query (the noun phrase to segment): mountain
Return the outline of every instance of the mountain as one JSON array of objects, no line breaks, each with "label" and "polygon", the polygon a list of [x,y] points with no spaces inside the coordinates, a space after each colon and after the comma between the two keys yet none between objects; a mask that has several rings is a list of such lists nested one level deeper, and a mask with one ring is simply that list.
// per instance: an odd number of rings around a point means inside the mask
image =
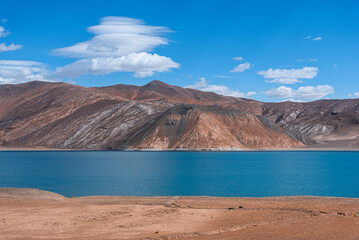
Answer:
[{"label": "mountain", "polygon": [[125,85],[121,84],[112,86],[88,88],[64,83],[41,82],[37,81],[14,85],[0,85],[0,147],[38,147],[68,149],[94,149],[98,150],[113,149],[127,150],[148,149],[171,149],[214,150],[294,148],[309,146],[350,147],[355,148],[359,147],[359,99],[333,100],[323,100],[305,103],[286,102],[278,103],[265,103],[249,99],[230,97],[202,91],[174,86],[155,80],[143,86]]}]

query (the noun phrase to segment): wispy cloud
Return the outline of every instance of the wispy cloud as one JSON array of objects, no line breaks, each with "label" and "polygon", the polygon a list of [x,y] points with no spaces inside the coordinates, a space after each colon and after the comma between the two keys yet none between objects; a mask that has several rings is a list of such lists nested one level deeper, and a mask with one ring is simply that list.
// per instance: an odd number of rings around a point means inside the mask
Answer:
[{"label": "wispy cloud", "polygon": [[83,58],[73,63],[67,65],[56,69],[56,74],[63,77],[76,77],[88,74],[103,75],[115,72],[134,72],[134,76],[140,78],[152,76],[157,72],[166,72],[180,67],[180,64],[174,62],[171,58],[149,53],[146,51],[152,51],[155,47],[168,44],[169,40],[160,35],[171,31],[168,27],[146,25],[142,20],[123,17],[106,17],[101,19],[100,25],[92,26],[86,30],[96,35],[88,41],[81,42],[71,46],[53,50],[52,53],[70,57]]},{"label": "wispy cloud", "polygon": [[5,37],[9,35],[10,33],[6,30],[5,29],[3,26],[0,26],[0,37]]},{"label": "wispy cloud", "polygon": [[303,39],[307,40],[312,39],[314,41],[319,41],[323,39],[324,38],[320,36],[316,37],[313,37],[309,35],[310,36],[308,36]]},{"label": "wispy cloud", "polygon": [[0,60],[0,83],[4,84],[5,83],[10,84],[21,83],[36,80],[49,81],[48,75],[48,71],[46,69],[44,64],[38,62],[32,61],[5,60]]},{"label": "wispy cloud", "polygon": [[306,102],[304,101],[299,99],[289,98],[287,99],[285,99],[280,102],[288,102],[286,101],[295,102]]},{"label": "wispy cloud", "polygon": [[234,67],[231,71],[232,72],[244,72],[245,70],[249,70],[251,68],[251,64],[249,62],[245,62],[245,63],[240,64]]},{"label": "wispy cloud", "polygon": [[0,43],[0,52],[13,51],[20,49],[24,46],[16,44],[13,43],[9,45],[7,45],[4,43]]},{"label": "wispy cloud", "polygon": [[22,66],[36,66],[43,65],[43,63],[38,62],[34,61],[30,61],[14,60],[0,60],[0,65],[15,66],[21,65]]},{"label": "wispy cloud", "polygon": [[348,97],[355,98],[359,98],[359,92],[354,92],[356,93],[350,94],[349,93]]},{"label": "wispy cloud", "polygon": [[271,68],[267,70],[263,70],[258,72],[257,74],[261,75],[268,80],[265,80],[270,83],[271,83],[294,84],[299,82],[303,82],[299,79],[313,79],[317,74],[319,70],[317,67],[304,67],[300,69],[275,69]]},{"label": "wispy cloud", "polygon": [[216,75],[213,77],[217,78],[230,79],[237,78],[234,76],[220,75]]},{"label": "wispy cloud", "polygon": [[201,90],[201,91],[214,92],[221,95],[228,96],[245,98],[249,98],[254,95],[258,93],[254,92],[251,92],[245,93],[230,89],[228,86],[222,85],[213,85],[208,83],[204,77],[200,78],[200,81],[195,82],[195,84],[193,85],[185,86],[185,88],[189,88]]},{"label": "wispy cloud", "polygon": [[233,60],[238,61],[243,61],[244,58],[242,57],[234,57]]},{"label": "wispy cloud", "polygon": [[314,62],[318,61],[318,58],[311,58],[309,59],[298,59],[295,61],[300,62]]},{"label": "wispy cloud", "polygon": [[309,86],[299,87],[297,90],[289,87],[283,86],[281,86],[277,88],[270,89],[264,92],[264,94],[268,95],[269,97],[280,98],[292,98],[302,100],[317,100],[334,93],[334,89],[332,86],[326,85],[320,85],[318,86]]},{"label": "wispy cloud", "polygon": [[[12,43],[9,45],[4,44],[6,43],[0,43],[0,52],[14,51],[22,48],[24,46],[17,44]],[[8,36],[10,33],[10,32],[6,30],[3,26],[0,26],[0,38]],[[0,20],[4,23],[6,23],[7,20],[4,19]]]}]

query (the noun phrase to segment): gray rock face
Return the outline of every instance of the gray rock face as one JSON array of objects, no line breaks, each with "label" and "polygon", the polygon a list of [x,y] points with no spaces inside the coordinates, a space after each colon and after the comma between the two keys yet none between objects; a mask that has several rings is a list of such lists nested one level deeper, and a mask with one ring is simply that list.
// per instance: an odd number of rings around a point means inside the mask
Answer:
[{"label": "gray rock face", "polygon": [[345,100],[323,100],[305,103],[294,103],[290,102],[280,103],[265,103],[263,106],[263,112],[262,114],[273,122],[291,131],[299,132],[307,136],[314,136],[328,134],[337,132],[339,133],[343,130],[354,127],[355,128],[359,128],[359,99],[347,99]]}]

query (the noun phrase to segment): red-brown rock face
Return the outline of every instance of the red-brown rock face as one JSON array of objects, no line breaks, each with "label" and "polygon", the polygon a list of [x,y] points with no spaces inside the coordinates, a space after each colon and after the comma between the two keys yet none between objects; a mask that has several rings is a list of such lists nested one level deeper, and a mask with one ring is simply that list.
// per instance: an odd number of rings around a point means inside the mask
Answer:
[{"label": "red-brown rock face", "polygon": [[41,147],[71,149],[215,149],[220,150],[243,149],[280,148],[297,147],[315,143],[312,137],[320,139],[325,134],[344,136],[342,132],[359,133],[359,100],[326,100],[309,103],[264,103],[253,100],[223,96],[212,93],[178,87],[158,81],[153,81],[143,86],[119,85],[97,88],[88,88],[62,83],[32,82],[16,85],[0,85],[0,146],[25,147]]}]

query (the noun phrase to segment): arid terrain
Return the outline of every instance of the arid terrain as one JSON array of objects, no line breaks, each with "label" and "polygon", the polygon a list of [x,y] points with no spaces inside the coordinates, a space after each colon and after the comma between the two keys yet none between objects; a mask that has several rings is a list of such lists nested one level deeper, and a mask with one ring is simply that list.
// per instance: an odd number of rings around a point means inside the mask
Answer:
[{"label": "arid terrain", "polygon": [[359,149],[359,99],[325,100],[303,103],[288,102],[268,103],[247,99],[224,96],[208,92],[174,86],[155,80],[143,86],[119,85],[105,87],[87,88],[60,82],[56,83],[35,81],[16,85],[0,85],[0,147],[5,148],[87,149],[100,150],[231,150],[307,148],[322,148]]},{"label": "arid terrain", "polygon": [[0,239],[359,239],[359,216],[353,215],[359,211],[359,199],[320,197],[288,197],[244,198],[194,197],[119,197],[101,196],[68,198],[54,193],[33,189],[0,188]]}]

